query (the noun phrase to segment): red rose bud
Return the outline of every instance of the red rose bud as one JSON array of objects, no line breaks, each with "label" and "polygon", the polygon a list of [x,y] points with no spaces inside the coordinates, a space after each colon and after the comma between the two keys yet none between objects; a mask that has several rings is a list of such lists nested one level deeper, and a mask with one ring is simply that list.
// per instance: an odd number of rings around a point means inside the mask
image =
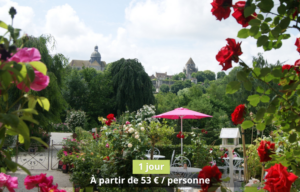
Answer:
[{"label": "red rose bud", "polygon": [[180,138],[184,139],[186,137],[182,134]]},{"label": "red rose bud", "polygon": [[242,124],[244,120],[244,115],[246,115],[246,109],[244,104],[241,104],[237,106],[234,111],[231,115],[232,122],[236,125],[238,124]]}]

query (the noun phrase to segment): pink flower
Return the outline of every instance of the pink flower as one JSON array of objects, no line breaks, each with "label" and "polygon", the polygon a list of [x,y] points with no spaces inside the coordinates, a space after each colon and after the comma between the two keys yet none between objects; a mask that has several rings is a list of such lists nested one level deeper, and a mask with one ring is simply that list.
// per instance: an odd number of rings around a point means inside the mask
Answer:
[{"label": "pink flower", "polygon": [[130,124],[130,122],[128,121],[126,121],[126,125]]},{"label": "pink flower", "polygon": [[6,184],[7,180],[7,178],[6,174],[2,173],[0,173],[0,187],[2,187]]},{"label": "pink flower", "polygon": [[104,146],[107,148],[109,148],[109,144],[108,143]]},{"label": "pink flower", "polygon": [[13,190],[18,188],[18,178],[16,177],[12,177],[9,175],[7,175],[7,179],[8,179],[6,183],[6,185],[7,189],[11,192],[15,192],[15,190]]},{"label": "pink flower", "polygon": [[68,138],[63,138],[65,140]]},{"label": "pink flower", "polygon": [[67,156],[68,155],[67,151],[63,151],[64,155]]},{"label": "pink flower", "polygon": [[26,178],[24,180],[24,184],[26,189],[33,189],[33,188],[38,186],[39,184],[44,182],[46,179],[46,174],[41,173],[40,175],[30,176],[31,175],[26,176]]},{"label": "pink flower", "polygon": [[47,176],[43,182],[39,184],[39,186],[41,190],[41,192],[48,192],[49,190],[49,188],[53,187],[53,176],[49,176],[48,178]]},{"label": "pink flower", "polygon": [[26,48],[18,49],[18,52],[16,53],[9,59],[7,60],[10,61],[21,62],[26,63],[24,62],[38,61],[42,58],[41,57],[39,50],[35,48],[28,48],[24,47]]},{"label": "pink flower", "polygon": [[114,116],[113,121],[117,122],[116,121],[116,118]]},{"label": "pink flower", "polygon": [[19,83],[17,86],[18,89],[23,90],[26,92],[27,92],[31,89],[35,91],[40,91],[46,88],[48,85],[50,81],[49,76],[45,75],[39,71],[38,71],[34,69],[35,75],[34,81],[30,84],[30,88],[29,89],[24,82]]},{"label": "pink flower", "polygon": [[76,141],[76,139],[72,139],[71,141]]},{"label": "pink flower", "polygon": [[60,190],[56,188],[59,186],[55,185],[57,186],[51,186],[53,187],[49,188],[48,192],[67,192],[64,190]]}]

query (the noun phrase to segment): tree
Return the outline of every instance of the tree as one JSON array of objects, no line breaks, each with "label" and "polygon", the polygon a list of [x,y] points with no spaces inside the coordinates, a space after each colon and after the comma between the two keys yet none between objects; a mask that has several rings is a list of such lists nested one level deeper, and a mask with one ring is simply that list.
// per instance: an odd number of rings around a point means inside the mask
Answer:
[{"label": "tree", "polygon": [[173,75],[172,79],[175,80],[179,80],[186,79],[186,75],[182,72],[181,72],[178,74]]},{"label": "tree", "polygon": [[217,79],[220,79],[226,76],[225,72],[221,71],[223,72],[218,72],[217,75]]},{"label": "tree", "polygon": [[192,77],[197,79],[198,82],[204,82],[206,78],[206,76],[204,72],[203,71],[199,71],[195,73],[192,73],[191,77],[192,75]]},{"label": "tree", "polygon": [[160,91],[166,93],[170,91],[170,89],[168,85],[164,84],[163,83],[160,87]]},{"label": "tree", "polygon": [[[68,61],[62,54],[56,54],[51,57],[50,52],[47,46],[49,44],[53,46],[55,43],[55,39],[51,35],[47,36],[43,36],[37,37],[30,36],[28,40],[24,45],[24,47],[34,47],[38,49],[41,55],[41,60],[46,66],[48,70],[48,75],[50,78],[50,82],[49,86],[45,89],[41,91],[32,93],[33,95],[40,96],[48,98],[51,105],[50,111],[43,110],[39,105],[36,109],[39,115],[33,115],[39,121],[39,125],[43,127],[47,130],[50,122],[61,122],[61,114],[66,111],[67,103],[63,97],[61,93],[64,86],[63,79],[65,72],[64,68]],[[16,43],[20,45],[23,43],[20,41]]]},{"label": "tree", "polygon": [[211,80],[209,81],[215,80],[216,75],[215,74],[215,73],[209,70],[205,70],[204,72],[206,79]]},{"label": "tree", "polygon": [[122,114],[120,113],[127,110],[134,111],[140,108],[145,104],[154,104],[154,97],[152,91],[152,84],[151,80],[148,75],[145,71],[141,63],[136,59],[126,59],[122,58],[122,59],[112,63],[109,69],[112,77],[112,83],[116,101],[118,114]]}]

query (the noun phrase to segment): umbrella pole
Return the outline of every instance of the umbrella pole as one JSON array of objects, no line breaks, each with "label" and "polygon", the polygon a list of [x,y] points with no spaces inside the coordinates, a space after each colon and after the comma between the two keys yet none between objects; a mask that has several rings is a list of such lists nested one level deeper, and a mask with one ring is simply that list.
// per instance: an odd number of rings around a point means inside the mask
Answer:
[{"label": "umbrella pole", "polygon": [[[183,157],[183,138],[181,138],[181,154]],[[181,120],[181,131],[183,134],[183,121],[182,116],[180,116]]]}]

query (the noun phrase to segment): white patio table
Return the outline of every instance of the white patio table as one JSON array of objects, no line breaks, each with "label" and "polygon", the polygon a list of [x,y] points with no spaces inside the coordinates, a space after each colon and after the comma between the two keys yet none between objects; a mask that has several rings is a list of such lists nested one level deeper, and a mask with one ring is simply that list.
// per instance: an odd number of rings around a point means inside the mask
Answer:
[{"label": "white patio table", "polygon": [[203,169],[191,167],[187,167],[186,169],[183,167],[170,167],[170,172],[177,173],[178,173],[183,176],[187,178],[194,174],[194,173],[198,173]]},{"label": "white patio table", "polygon": [[[161,159],[165,158],[165,156],[161,155],[153,155],[153,158],[154,160]],[[149,160],[151,156],[150,155],[150,154],[147,154],[145,155]]]}]

